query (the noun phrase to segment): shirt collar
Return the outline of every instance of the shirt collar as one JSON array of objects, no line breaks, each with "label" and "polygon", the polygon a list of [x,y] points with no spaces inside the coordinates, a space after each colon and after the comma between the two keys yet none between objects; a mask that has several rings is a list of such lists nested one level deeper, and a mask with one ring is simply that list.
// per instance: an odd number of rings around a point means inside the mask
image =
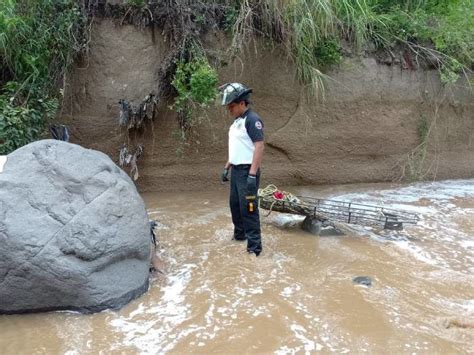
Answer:
[{"label": "shirt collar", "polygon": [[248,114],[250,110],[250,108],[246,108],[248,109],[243,113],[244,114],[240,116],[236,118],[235,119],[236,122],[237,120],[246,118],[246,117]]}]

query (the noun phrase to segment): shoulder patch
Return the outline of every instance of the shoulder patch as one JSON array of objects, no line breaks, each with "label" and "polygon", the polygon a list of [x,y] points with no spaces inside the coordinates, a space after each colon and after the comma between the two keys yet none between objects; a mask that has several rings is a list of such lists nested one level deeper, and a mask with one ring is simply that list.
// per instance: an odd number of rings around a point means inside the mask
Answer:
[{"label": "shoulder patch", "polygon": [[260,121],[256,121],[255,123],[255,127],[260,130],[262,129],[262,123]]}]

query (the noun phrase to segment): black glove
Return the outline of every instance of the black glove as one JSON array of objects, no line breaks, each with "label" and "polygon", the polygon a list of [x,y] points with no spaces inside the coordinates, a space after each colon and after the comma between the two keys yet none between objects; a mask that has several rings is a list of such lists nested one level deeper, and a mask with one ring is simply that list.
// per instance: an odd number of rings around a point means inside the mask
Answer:
[{"label": "black glove", "polygon": [[247,197],[254,196],[255,199],[257,195],[257,182],[256,175],[253,175],[249,174],[247,180]]},{"label": "black glove", "polygon": [[225,168],[224,169],[221,175],[221,182],[224,183],[228,181],[229,181],[228,176],[229,169]]}]

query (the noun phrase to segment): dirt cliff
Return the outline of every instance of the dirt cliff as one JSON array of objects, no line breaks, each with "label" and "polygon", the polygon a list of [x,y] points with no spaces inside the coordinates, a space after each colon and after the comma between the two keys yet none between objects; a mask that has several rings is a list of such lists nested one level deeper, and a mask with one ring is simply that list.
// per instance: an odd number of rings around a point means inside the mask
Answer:
[{"label": "dirt cliff", "polygon": [[[307,90],[296,81],[294,67],[282,51],[257,44],[258,52],[251,46],[248,52],[228,63],[219,70],[220,82],[240,81],[254,89],[253,108],[264,118],[266,143],[263,167],[263,184],[321,184],[386,181],[416,176],[433,179],[474,177],[474,106],[471,93],[463,82],[448,90],[442,90],[436,71],[414,71],[378,64],[374,58],[346,58],[341,65],[330,73],[324,100],[308,97]],[[141,30],[131,26],[117,26],[110,20],[97,20],[93,23],[90,56],[77,65],[68,81],[60,120],[71,126],[72,142],[105,152],[117,162],[119,146],[123,143],[133,144],[143,143],[145,150],[139,164],[140,177],[137,183],[141,191],[183,190],[218,186],[218,178],[227,156],[227,131],[232,119],[217,105],[202,113],[202,122],[180,155],[177,151],[180,145],[174,134],[178,129],[177,117],[169,107],[173,102],[160,102],[158,117],[143,131],[130,134],[118,125],[119,99],[126,99],[136,104],[158,87],[158,70],[168,51],[168,45],[158,31]],[[228,42],[222,34],[210,33],[205,40],[218,52],[225,50]],[[425,155],[422,143],[422,127],[430,128]]]}]

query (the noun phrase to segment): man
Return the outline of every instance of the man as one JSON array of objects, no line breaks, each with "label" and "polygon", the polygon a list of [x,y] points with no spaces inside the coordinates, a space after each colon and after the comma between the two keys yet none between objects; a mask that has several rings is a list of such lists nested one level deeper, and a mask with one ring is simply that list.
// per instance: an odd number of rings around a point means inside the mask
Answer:
[{"label": "man", "polygon": [[247,240],[247,251],[258,256],[262,250],[261,233],[257,198],[260,176],[260,166],[262,161],[264,145],[263,123],[258,114],[253,111],[248,107],[250,103],[249,97],[252,90],[239,83],[227,83],[220,87],[222,95],[221,105],[226,106],[229,114],[235,119],[229,130],[229,144],[228,149],[229,157],[221,176],[222,183],[228,181],[229,168],[231,172],[230,206],[234,228],[234,240]]}]

